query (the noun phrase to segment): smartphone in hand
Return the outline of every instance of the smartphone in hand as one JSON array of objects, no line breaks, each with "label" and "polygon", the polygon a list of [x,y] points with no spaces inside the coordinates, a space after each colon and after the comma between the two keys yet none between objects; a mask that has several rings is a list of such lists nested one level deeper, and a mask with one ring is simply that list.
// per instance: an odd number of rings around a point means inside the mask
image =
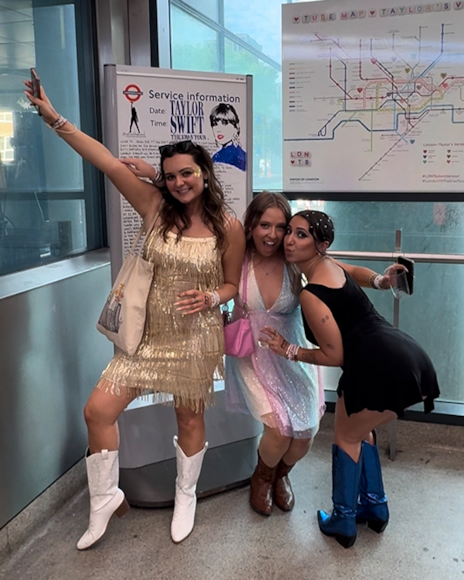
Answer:
[{"label": "smartphone in hand", "polygon": [[[40,84],[40,78],[37,73],[34,67],[30,69],[31,75],[32,88],[33,96],[39,98],[41,97]],[[41,117],[41,115],[39,107],[36,107],[38,113]]]},{"label": "smartphone in hand", "polygon": [[403,276],[398,276],[398,287],[397,291],[401,294],[406,295],[412,295],[414,288],[414,261],[410,259],[403,256],[398,256],[397,263],[406,267],[407,269]]}]

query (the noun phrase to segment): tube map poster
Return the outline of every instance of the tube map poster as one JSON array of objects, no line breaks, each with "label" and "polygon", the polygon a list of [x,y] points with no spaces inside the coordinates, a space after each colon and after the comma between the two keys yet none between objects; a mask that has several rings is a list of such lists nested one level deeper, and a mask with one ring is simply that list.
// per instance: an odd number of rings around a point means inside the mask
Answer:
[{"label": "tube map poster", "polygon": [[283,5],[283,154],[285,191],[378,192],[463,192],[464,187],[464,1],[425,3],[410,0],[401,4],[374,0],[365,2],[329,1]]}]

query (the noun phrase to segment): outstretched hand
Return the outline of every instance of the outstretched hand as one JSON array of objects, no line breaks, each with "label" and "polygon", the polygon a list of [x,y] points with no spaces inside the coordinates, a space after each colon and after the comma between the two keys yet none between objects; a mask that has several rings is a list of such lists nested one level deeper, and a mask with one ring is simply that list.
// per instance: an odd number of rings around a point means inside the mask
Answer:
[{"label": "outstretched hand", "polygon": [[402,264],[395,263],[387,267],[384,273],[380,278],[378,283],[382,289],[387,290],[391,288],[393,282],[397,277],[399,273],[404,271],[408,273],[408,269]]},{"label": "outstretched hand", "polygon": [[39,109],[46,123],[50,125],[55,122],[59,115],[53,107],[44,90],[42,86],[40,86],[40,98],[33,96],[32,82],[29,80],[25,80],[24,83],[26,87],[25,93],[31,104],[36,105]]},{"label": "outstretched hand", "polygon": [[158,177],[158,173],[156,169],[151,165],[147,162],[142,159],[138,158],[121,158],[120,161],[130,169],[133,174],[140,178],[147,178],[153,181],[156,181]]}]

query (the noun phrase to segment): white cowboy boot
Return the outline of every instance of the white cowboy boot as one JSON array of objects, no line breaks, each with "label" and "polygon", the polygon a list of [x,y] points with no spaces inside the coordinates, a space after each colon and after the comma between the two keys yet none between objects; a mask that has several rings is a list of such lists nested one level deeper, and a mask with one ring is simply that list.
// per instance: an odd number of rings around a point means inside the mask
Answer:
[{"label": "white cowboy boot", "polygon": [[208,446],[207,441],[203,449],[191,457],[187,457],[179,445],[177,436],[175,436],[173,441],[176,449],[177,469],[176,487],[174,512],[171,527],[171,537],[174,542],[178,543],[185,539],[193,530],[197,498],[195,492],[202,465],[204,455]]},{"label": "white cowboy boot", "polygon": [[89,449],[86,453],[86,462],[90,500],[90,518],[89,527],[76,545],[79,550],[87,549],[103,536],[107,528],[108,522],[114,513],[120,517],[128,511],[129,507],[122,490],[118,488],[119,476],[119,470],[118,451],[103,450],[99,453],[88,455]]}]

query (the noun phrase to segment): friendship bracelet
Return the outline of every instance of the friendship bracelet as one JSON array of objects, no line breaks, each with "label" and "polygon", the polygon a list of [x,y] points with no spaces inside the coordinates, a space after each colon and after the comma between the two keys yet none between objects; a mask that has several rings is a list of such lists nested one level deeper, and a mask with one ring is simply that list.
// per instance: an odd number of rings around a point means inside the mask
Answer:
[{"label": "friendship bracelet", "polygon": [[53,123],[52,128],[53,130],[57,130],[67,123],[67,119],[60,115],[57,120]]},{"label": "friendship bracelet", "polygon": [[71,135],[77,132],[78,130],[77,126],[70,122],[66,120],[64,121],[70,124],[73,128],[71,131],[63,130],[59,128],[55,129],[55,131],[58,135],[60,133],[67,135]]},{"label": "friendship bracelet", "polygon": [[210,307],[213,308],[219,306],[220,302],[220,297],[217,291],[213,291],[213,292],[208,293],[210,297],[211,302]]},{"label": "friendship bracelet", "polygon": [[298,352],[300,348],[298,345],[294,344],[290,344],[287,349],[286,352],[286,358],[289,360],[296,362],[298,361],[297,356]]},{"label": "friendship bracelet", "polygon": [[380,285],[380,280],[382,277],[382,275],[375,273],[370,276],[369,281],[370,286],[374,289],[382,290],[381,286]]},{"label": "friendship bracelet", "polygon": [[59,115],[56,120],[52,123],[51,124],[47,123],[46,123],[49,128],[53,130],[56,130],[63,126],[66,122],[67,124],[67,119],[65,118],[61,115]]},{"label": "friendship bracelet", "polygon": [[[49,129],[53,130],[57,133],[61,133],[69,135],[73,134],[78,131],[77,126],[71,123],[65,118],[60,114],[58,117],[52,124],[46,123],[46,125]],[[61,129],[67,122],[74,128],[69,131]]]},{"label": "friendship bracelet", "polygon": [[291,344],[288,350],[287,355],[288,360],[291,360],[295,362],[298,360],[297,355],[300,348],[297,344]]}]

